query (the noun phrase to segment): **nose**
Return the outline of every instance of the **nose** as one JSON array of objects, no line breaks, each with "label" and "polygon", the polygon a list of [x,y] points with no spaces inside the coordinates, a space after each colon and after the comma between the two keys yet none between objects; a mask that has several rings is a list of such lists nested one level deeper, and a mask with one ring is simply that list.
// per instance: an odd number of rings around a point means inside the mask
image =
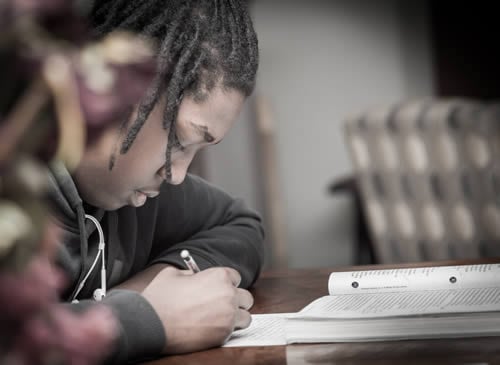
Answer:
[{"label": "nose", "polygon": [[181,159],[173,159],[171,165],[171,176],[169,180],[167,177],[167,173],[165,167],[162,167],[159,171],[159,176],[168,183],[172,185],[177,185],[181,184],[184,180],[188,171],[188,169],[193,159],[194,154],[191,156],[187,156]]},{"label": "nose", "polygon": [[186,176],[191,160],[187,163],[180,163],[180,161],[177,163],[173,163],[171,169],[171,177],[170,181],[167,182],[172,185],[177,185],[181,184],[184,180]]}]

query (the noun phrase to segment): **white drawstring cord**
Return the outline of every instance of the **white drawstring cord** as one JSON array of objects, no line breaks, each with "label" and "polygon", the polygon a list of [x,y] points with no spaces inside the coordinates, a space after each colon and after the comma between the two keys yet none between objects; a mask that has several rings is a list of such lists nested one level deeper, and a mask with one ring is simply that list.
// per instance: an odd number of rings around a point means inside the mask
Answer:
[{"label": "white drawstring cord", "polygon": [[72,298],[72,302],[78,302],[76,298],[85,285],[86,281],[92,272],[100,257],[102,256],[101,279],[101,288],[96,290],[94,293],[94,298],[99,301],[106,295],[106,277],[105,254],[105,246],[104,235],[100,224],[94,216],[86,214],[85,217],[90,220],[94,223],[97,229],[99,237],[98,252],[89,270],[79,285],[77,290]]}]

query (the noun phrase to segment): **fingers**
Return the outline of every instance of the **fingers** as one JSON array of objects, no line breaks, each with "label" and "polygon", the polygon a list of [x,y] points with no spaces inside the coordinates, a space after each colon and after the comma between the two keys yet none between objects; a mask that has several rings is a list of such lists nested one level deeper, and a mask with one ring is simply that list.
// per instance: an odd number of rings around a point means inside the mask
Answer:
[{"label": "fingers", "polygon": [[252,319],[250,314],[248,311],[253,305],[254,301],[253,297],[250,292],[246,290],[237,288],[237,293],[239,305],[239,308],[237,309],[235,326],[234,329],[240,329],[247,328],[250,324]]},{"label": "fingers", "polygon": [[232,284],[236,287],[238,287],[241,281],[241,277],[239,273],[235,270],[231,268],[226,267],[221,269],[225,270],[230,279]]},{"label": "fingers", "polygon": [[235,327],[234,329],[241,329],[246,328],[250,325],[252,320],[251,316],[249,312],[243,309],[239,309],[237,313]]},{"label": "fingers", "polygon": [[184,276],[191,276],[195,274],[190,270],[182,269],[180,270],[178,270],[178,274]]},{"label": "fingers", "polygon": [[249,310],[253,305],[254,303],[254,299],[250,292],[244,289],[237,288],[238,306],[240,308],[245,310]]},{"label": "fingers", "polygon": [[229,283],[234,287],[238,287],[241,281],[241,277],[239,273],[234,269],[227,267],[213,267],[215,268],[210,268],[202,271],[195,275],[206,275],[211,277],[219,281]]}]

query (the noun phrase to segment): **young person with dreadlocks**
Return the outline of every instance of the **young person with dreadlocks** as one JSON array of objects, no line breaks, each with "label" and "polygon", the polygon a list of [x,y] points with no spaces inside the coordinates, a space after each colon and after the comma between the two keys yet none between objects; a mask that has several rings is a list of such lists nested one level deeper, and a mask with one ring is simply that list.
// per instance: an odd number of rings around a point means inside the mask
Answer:
[{"label": "young person with dreadlocks", "polygon": [[[146,0],[142,1],[110,0],[95,2],[91,18],[99,36],[121,29],[148,36],[157,42],[157,76],[146,95],[120,128],[108,129],[86,152],[80,165],[71,176],[61,164],[51,166],[52,186],[56,215],[65,231],[64,244],[59,255],[61,265],[68,274],[71,285],[67,294],[75,309],[93,305],[92,296],[101,299],[107,287],[112,289],[100,301],[111,308],[121,327],[112,361],[118,362],[162,354],[190,352],[221,345],[234,329],[247,327],[251,320],[248,310],[253,304],[253,297],[246,289],[257,279],[263,260],[263,234],[260,218],[239,201],[197,177],[186,173],[197,150],[220,142],[235,121],[246,98],[253,90],[258,62],[257,39],[245,6],[238,0]],[[186,269],[179,252],[187,248],[202,270],[194,275]]]}]

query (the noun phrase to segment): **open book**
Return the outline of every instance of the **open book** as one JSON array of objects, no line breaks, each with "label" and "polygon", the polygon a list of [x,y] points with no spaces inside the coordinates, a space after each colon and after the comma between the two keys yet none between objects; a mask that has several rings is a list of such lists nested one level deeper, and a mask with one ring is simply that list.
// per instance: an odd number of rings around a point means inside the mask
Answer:
[{"label": "open book", "polygon": [[335,272],[330,275],[328,283],[329,295],[317,299],[297,313],[285,313],[254,315],[252,325],[247,329],[235,332],[225,346],[250,346],[277,345],[290,343],[323,342],[341,342],[467,337],[500,335],[500,264],[452,266],[344,272]]}]

